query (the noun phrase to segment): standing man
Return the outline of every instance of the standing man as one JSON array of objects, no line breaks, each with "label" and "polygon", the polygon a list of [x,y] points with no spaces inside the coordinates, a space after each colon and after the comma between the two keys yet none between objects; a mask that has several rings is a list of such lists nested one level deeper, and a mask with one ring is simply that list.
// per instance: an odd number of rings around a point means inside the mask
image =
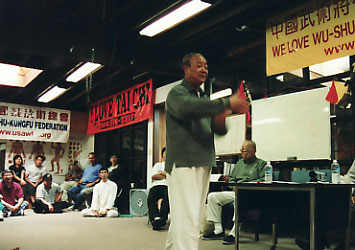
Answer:
[{"label": "standing man", "polygon": [[30,165],[26,167],[26,179],[28,187],[28,192],[29,200],[30,204],[34,204],[35,200],[34,196],[36,191],[37,186],[42,182],[42,177],[46,171],[46,167],[42,165],[46,158],[42,155],[37,155],[35,158],[34,164]]},{"label": "standing man", "polygon": [[166,180],[165,163],[165,152],[167,148],[163,147],[161,153],[162,161],[155,164],[152,170],[152,186],[149,191],[148,198],[148,209],[149,219],[153,227],[153,230],[158,230],[165,225],[168,218],[169,208],[168,189]]},{"label": "standing man", "polygon": [[99,176],[99,172],[102,166],[100,164],[96,164],[95,159],[95,154],[96,153],[92,152],[88,154],[88,156],[90,164],[84,170],[82,178],[79,181],[76,186],[69,189],[68,191],[68,195],[74,202],[73,210],[74,209],[78,209],[79,211],[81,207],[84,200],[87,201],[89,206],[91,205],[92,194],[94,186],[100,181]]},{"label": "standing man", "polygon": [[232,96],[211,101],[199,87],[207,79],[208,73],[207,61],[201,54],[195,53],[191,53],[184,56],[183,61],[183,66],[185,77],[181,84],[174,87],[169,93],[166,102],[166,138],[167,146],[165,170],[167,173],[168,187],[171,215],[171,223],[166,244],[166,250],[198,250],[198,234],[209,183],[212,166],[216,166],[215,158],[214,137],[214,128],[212,120],[218,115],[225,113],[231,110],[240,113],[245,113],[248,109],[248,104],[239,98],[237,93],[233,94]]},{"label": "standing man", "polygon": [[24,211],[28,204],[28,202],[24,201],[24,196],[20,184],[13,182],[13,172],[7,169],[3,171],[2,176],[3,181],[0,184],[0,202],[3,206],[2,212],[0,209],[0,219],[4,214],[4,217],[10,216],[24,215]]},{"label": "standing man", "polygon": [[[264,168],[267,162],[255,156],[256,150],[256,146],[255,142],[246,140],[243,144],[241,149],[242,159],[239,160],[234,167],[229,177],[229,183],[238,183],[254,181],[254,182],[263,181],[265,175]],[[208,221],[214,222],[214,232],[208,235],[205,235],[201,238],[204,240],[212,240],[223,239],[223,244],[228,245],[235,243],[235,227],[232,228],[228,236],[224,237],[224,232],[222,226],[222,206],[235,201],[235,191],[224,191],[220,192],[212,192],[208,194],[207,214],[206,216]]]},{"label": "standing man", "polygon": [[117,185],[113,182],[108,179],[109,175],[108,173],[108,169],[104,167],[100,169],[99,175],[101,179],[100,183],[95,186],[93,192],[92,207],[82,210],[83,217],[116,217],[119,215],[117,210],[114,206],[114,202],[116,197],[117,191]]},{"label": "standing man", "polygon": [[43,176],[43,182],[37,187],[36,196],[35,206],[34,211],[37,213],[62,213],[62,209],[68,207],[67,203],[65,201],[61,201],[61,199],[63,192],[59,185],[55,183],[52,183],[52,175],[48,173]]}]

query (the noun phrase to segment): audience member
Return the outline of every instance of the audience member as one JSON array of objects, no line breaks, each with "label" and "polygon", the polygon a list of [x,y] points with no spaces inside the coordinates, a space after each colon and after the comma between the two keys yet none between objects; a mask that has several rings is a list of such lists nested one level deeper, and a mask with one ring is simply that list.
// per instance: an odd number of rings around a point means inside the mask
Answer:
[{"label": "audience member", "polygon": [[109,179],[114,182],[115,182],[118,188],[118,191],[117,196],[115,202],[115,207],[117,207],[118,208],[120,213],[123,214],[129,213],[128,209],[129,205],[129,191],[130,187],[129,182],[129,176],[128,169],[118,164],[118,156],[114,153],[110,158],[111,165],[108,169],[109,175]]},{"label": "audience member", "polygon": [[67,201],[71,204],[71,200],[69,196],[68,198],[67,192],[70,188],[74,187],[81,178],[83,173],[83,170],[80,168],[79,163],[78,161],[74,161],[74,164],[72,168],[70,168],[70,170],[65,176],[64,182],[62,183],[60,187],[62,188],[63,192],[62,200]]},{"label": "audience member", "polygon": [[96,184],[100,182],[99,176],[99,172],[102,166],[101,165],[96,163],[95,160],[95,154],[96,153],[92,152],[88,154],[88,156],[90,164],[84,170],[82,178],[77,182],[76,186],[73,187],[68,190],[68,195],[74,202],[74,207],[73,205],[72,209],[82,210],[83,201],[86,201],[88,206],[91,206],[91,202],[93,189]]},{"label": "audience member", "polygon": [[34,164],[27,166],[26,167],[26,173],[25,177],[28,184],[27,183],[28,186],[26,191],[29,193],[25,194],[29,198],[30,206],[35,202],[35,194],[37,186],[42,182],[42,177],[46,171],[46,167],[42,165],[46,158],[42,155],[37,155],[35,158]]},{"label": "audience member", "polygon": [[152,170],[152,186],[149,191],[148,198],[148,209],[149,219],[152,225],[154,230],[158,230],[165,225],[168,217],[169,210],[168,189],[166,181],[165,162],[165,152],[166,148],[164,147],[161,152],[162,162],[156,163]]},{"label": "audience member", "polygon": [[25,181],[25,177],[26,171],[24,166],[23,165],[23,159],[21,155],[15,155],[13,158],[13,162],[14,164],[8,168],[13,172],[13,181],[21,185],[21,186],[23,193],[25,193],[27,186],[27,182]]},{"label": "audience member", "polygon": [[28,202],[24,200],[24,196],[20,185],[13,181],[13,172],[10,170],[4,170],[2,174],[2,181],[0,184],[0,202],[2,205],[2,211],[0,211],[0,218],[9,216],[13,216],[24,215],[24,211],[28,204]]},{"label": "audience member", "polygon": [[61,201],[62,193],[63,193],[59,185],[55,183],[52,183],[52,175],[48,173],[43,176],[43,182],[37,187],[36,194],[36,198],[34,210],[37,213],[62,213],[62,209],[68,207],[68,203],[63,201]]},{"label": "audience member", "polygon": [[[265,173],[264,172],[265,161],[260,159],[255,156],[256,150],[256,144],[252,141],[245,141],[242,146],[241,151],[243,159],[240,159],[236,164],[231,173],[229,177],[229,182],[233,183],[237,183],[253,181],[263,181]],[[206,217],[208,221],[214,222],[214,231],[210,234],[202,236],[202,239],[206,240],[210,240],[223,239],[223,244],[234,244],[235,240],[235,225],[231,230],[228,236],[224,237],[224,231],[222,227],[221,212],[222,206],[235,201],[235,191],[223,191],[221,192],[213,192],[208,195],[207,213]]]},{"label": "audience member", "polygon": [[117,217],[119,214],[114,207],[114,202],[116,197],[117,191],[117,185],[113,182],[108,179],[109,174],[107,168],[101,168],[99,174],[101,181],[94,187],[91,208],[87,208],[81,211],[84,217]]}]

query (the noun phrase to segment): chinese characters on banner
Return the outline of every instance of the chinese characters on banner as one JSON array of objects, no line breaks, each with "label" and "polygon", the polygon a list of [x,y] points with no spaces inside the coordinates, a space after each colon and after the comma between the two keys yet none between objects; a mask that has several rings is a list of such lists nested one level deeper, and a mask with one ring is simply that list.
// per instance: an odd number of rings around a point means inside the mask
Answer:
[{"label": "chinese characters on banner", "polygon": [[90,105],[88,128],[87,133],[90,134],[116,129],[152,118],[153,112],[153,94],[152,79],[118,93],[100,100]]},{"label": "chinese characters on banner", "polygon": [[54,142],[65,143],[69,140],[70,124],[70,111],[57,109],[39,107],[8,103],[0,103],[0,139],[12,140],[33,141]]},{"label": "chinese characters on banner", "polygon": [[336,2],[332,1],[327,1],[329,4],[319,8],[314,11],[308,9],[301,12],[304,14],[293,17],[285,18],[282,23],[268,20],[269,25],[266,30],[266,70],[268,76],[306,67],[312,65],[333,59],[355,54],[355,0],[345,0]]}]

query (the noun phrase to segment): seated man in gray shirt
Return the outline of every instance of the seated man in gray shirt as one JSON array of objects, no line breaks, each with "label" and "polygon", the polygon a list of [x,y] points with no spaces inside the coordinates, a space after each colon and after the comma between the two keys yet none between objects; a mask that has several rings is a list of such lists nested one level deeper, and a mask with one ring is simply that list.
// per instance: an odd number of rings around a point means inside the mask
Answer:
[{"label": "seated man in gray shirt", "polygon": [[68,207],[68,203],[63,201],[61,201],[61,199],[63,192],[59,185],[55,183],[52,183],[52,175],[48,173],[43,176],[43,183],[42,183],[37,187],[36,194],[36,198],[34,210],[37,213],[62,213],[62,209]]},{"label": "seated man in gray shirt", "polygon": [[[255,142],[246,140],[243,144],[241,149],[242,159],[239,160],[233,169],[229,177],[229,182],[238,183],[254,181],[263,181],[265,176],[264,169],[266,163],[264,160],[260,159],[255,156],[256,150],[256,146]],[[235,191],[223,191],[221,192],[213,192],[209,193],[208,197],[207,212],[207,220],[214,223],[214,230],[211,234],[205,235],[201,238],[204,240],[210,240],[223,239],[223,244],[227,245],[234,244],[235,240],[235,227],[232,228],[228,236],[224,237],[224,232],[222,227],[221,218],[221,208],[222,206],[235,201]]]}]

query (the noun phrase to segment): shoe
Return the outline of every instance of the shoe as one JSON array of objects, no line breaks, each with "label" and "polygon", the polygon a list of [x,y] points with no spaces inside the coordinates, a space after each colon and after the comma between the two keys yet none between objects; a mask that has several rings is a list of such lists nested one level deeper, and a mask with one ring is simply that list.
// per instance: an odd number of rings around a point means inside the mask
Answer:
[{"label": "shoe", "polygon": [[164,227],[166,223],[167,222],[159,217],[155,217],[153,221],[151,221],[152,227],[153,225],[153,230],[159,230],[163,227]]},{"label": "shoe", "polygon": [[74,211],[74,205],[72,205],[68,207],[67,210],[68,211]]},{"label": "shoe", "polygon": [[235,244],[235,237],[231,235],[227,235],[229,236],[224,237],[224,240],[223,238],[222,244],[227,245],[231,245]]},{"label": "shoe", "polygon": [[202,240],[222,240],[224,237],[224,232],[217,234],[216,234],[213,232],[207,235],[204,235],[202,236]]},{"label": "shoe", "polygon": [[0,221],[3,221],[4,220],[3,215],[3,214],[0,210]]}]

